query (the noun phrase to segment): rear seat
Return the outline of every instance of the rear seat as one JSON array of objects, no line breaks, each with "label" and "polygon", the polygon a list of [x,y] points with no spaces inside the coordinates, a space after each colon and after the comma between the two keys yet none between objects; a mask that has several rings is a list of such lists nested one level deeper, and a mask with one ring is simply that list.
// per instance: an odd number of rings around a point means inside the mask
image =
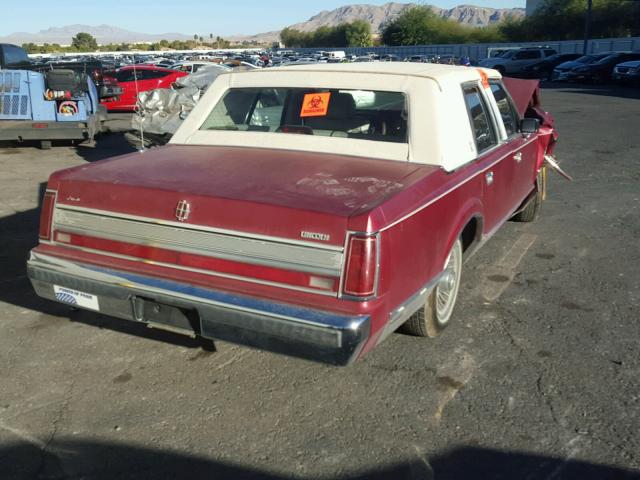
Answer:
[{"label": "rear seat", "polygon": [[303,125],[312,129],[314,135],[397,142],[406,142],[406,123],[402,118],[402,111],[369,111],[357,112],[354,97],[348,93],[332,93],[326,115],[315,117],[298,117],[305,92],[300,92],[291,102],[292,108],[287,116],[286,124]]}]

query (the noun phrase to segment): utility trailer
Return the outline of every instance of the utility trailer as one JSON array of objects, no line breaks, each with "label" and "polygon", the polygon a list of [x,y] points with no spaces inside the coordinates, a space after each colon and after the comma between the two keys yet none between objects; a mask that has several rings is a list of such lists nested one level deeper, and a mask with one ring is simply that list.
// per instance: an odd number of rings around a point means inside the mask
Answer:
[{"label": "utility trailer", "polygon": [[97,89],[91,78],[86,74],[67,69],[56,69],[40,72],[35,64],[31,63],[26,52],[22,48],[9,44],[0,44],[0,141],[39,141],[41,148],[50,148],[52,140],[91,141],[102,129],[103,122],[106,118],[106,110],[100,105]]}]

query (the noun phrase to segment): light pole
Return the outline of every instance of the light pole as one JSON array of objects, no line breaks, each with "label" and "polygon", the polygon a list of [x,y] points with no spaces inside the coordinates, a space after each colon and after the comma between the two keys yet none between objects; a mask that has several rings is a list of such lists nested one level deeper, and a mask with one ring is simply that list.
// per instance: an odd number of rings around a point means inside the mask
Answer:
[{"label": "light pole", "polygon": [[592,14],[592,0],[587,0],[587,11],[585,21],[584,38],[583,51],[583,55],[587,55],[588,51],[588,43],[590,34]]}]

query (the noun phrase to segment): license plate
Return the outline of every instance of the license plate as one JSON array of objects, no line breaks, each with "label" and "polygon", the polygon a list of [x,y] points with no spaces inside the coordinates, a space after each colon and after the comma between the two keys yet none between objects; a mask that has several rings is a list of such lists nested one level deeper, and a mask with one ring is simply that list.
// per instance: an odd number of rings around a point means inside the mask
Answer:
[{"label": "license plate", "polygon": [[58,301],[83,308],[99,311],[98,296],[65,287],[54,285],[54,292],[55,296]]}]

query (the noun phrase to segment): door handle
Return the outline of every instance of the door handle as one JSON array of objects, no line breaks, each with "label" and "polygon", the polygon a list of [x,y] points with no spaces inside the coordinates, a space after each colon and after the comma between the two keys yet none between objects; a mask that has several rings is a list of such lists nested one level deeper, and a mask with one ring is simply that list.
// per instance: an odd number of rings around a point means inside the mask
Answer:
[{"label": "door handle", "polygon": [[492,184],[494,180],[494,176],[493,172],[490,171],[485,174],[485,178],[487,186],[488,185],[492,185]]},{"label": "door handle", "polygon": [[522,152],[517,152],[513,157],[516,162],[519,163],[521,162],[522,158]]}]

